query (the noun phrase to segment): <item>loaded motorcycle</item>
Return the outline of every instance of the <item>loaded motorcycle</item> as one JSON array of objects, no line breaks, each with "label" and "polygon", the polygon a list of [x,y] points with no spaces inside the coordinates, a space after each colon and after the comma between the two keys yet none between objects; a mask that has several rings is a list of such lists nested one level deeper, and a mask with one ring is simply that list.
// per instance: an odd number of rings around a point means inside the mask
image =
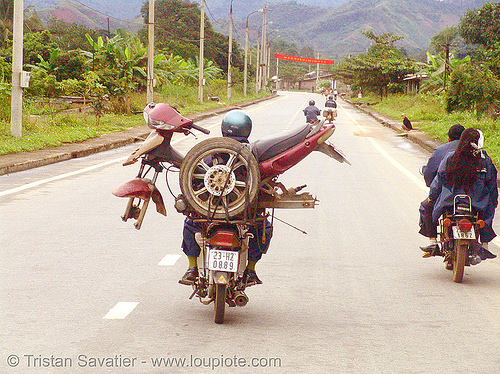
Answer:
[{"label": "loaded motorcycle", "polygon": [[[140,229],[149,203],[152,199],[159,213],[166,215],[163,199],[155,184],[159,174],[164,170],[178,169],[181,194],[175,197],[174,208],[192,220],[201,230],[194,236],[202,251],[198,259],[199,275],[194,283],[191,298],[195,296],[204,304],[215,303],[215,323],[223,323],[226,304],[230,306],[245,306],[249,300],[244,290],[249,286],[245,274],[249,243],[255,233],[259,233],[258,242],[265,243],[266,230],[255,230],[265,226],[268,216],[273,215],[276,208],[314,208],[318,200],[307,192],[300,192],[305,186],[286,188],[278,179],[279,175],[298,163],[313,151],[319,151],[341,162],[349,163],[340,150],[326,141],[334,133],[335,125],[325,125],[323,121],[304,125],[289,131],[259,139],[248,145],[226,137],[209,138],[197,144],[184,156],[173,148],[171,142],[174,133],[191,134],[192,129],[208,134],[208,130],[195,124],[166,103],[149,103],[143,111],[144,119],[152,131],[145,141],[124,161],[124,166],[132,164],[141,158],[141,165],[136,178],[120,186],[113,191],[114,196],[129,198],[122,220],[135,219],[135,228]],[[151,169],[153,173],[152,178],[146,178]]]}]

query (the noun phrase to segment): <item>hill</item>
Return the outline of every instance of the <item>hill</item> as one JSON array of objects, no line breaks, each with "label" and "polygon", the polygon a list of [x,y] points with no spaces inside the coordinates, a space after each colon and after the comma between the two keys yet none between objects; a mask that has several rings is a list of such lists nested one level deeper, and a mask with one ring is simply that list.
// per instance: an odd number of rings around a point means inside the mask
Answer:
[{"label": "hill", "polygon": [[[413,56],[421,54],[427,50],[432,37],[444,28],[458,24],[461,17],[470,7],[480,7],[487,0],[348,0],[309,0],[291,1],[269,0],[268,21],[272,21],[271,29],[278,30],[274,35],[296,44],[299,50],[305,47],[310,47],[319,52],[323,58],[332,58],[337,60],[342,56],[364,52],[368,48],[370,40],[361,34],[361,30],[372,30],[377,34],[391,32],[405,38],[396,44]],[[107,29],[109,19],[111,31],[119,27],[135,31],[143,26],[142,18],[131,19],[138,16],[145,0],[109,0],[102,2],[95,0],[69,0],[56,3],[56,0],[26,0],[26,4],[36,3],[39,16],[45,20],[53,16],[72,22],[82,23],[91,28]],[[242,46],[244,42],[246,16],[263,6],[262,0],[248,0],[244,2],[233,2],[234,18],[234,37]],[[228,34],[228,0],[209,0],[207,4],[207,13],[216,31]],[[255,14],[250,19],[250,42],[254,45],[257,41],[257,31],[262,21],[261,15]],[[51,4],[49,8],[40,9],[42,4]],[[319,5],[328,3],[328,7]]]}]

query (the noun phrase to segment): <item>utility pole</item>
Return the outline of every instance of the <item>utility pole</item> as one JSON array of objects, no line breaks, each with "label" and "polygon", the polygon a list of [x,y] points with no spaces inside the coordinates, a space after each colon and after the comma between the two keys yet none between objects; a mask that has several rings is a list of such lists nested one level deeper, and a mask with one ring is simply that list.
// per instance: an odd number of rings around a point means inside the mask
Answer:
[{"label": "utility pole", "polygon": [[11,135],[17,138],[22,137],[22,96],[21,77],[23,65],[23,27],[24,21],[23,8],[24,10],[23,0],[14,0],[13,25],[13,45],[12,68],[12,85],[11,108]]},{"label": "utility pole", "polygon": [[227,99],[230,100],[231,98],[231,88],[232,84],[231,80],[232,60],[232,26],[233,22],[232,17],[232,0],[231,0],[230,7],[230,13],[229,34],[229,44],[228,65],[228,74],[227,95]]},{"label": "utility pole", "polygon": [[262,89],[263,84],[265,86],[267,82],[266,81],[265,72],[266,74],[266,69],[265,69],[267,57],[266,46],[266,30],[267,20],[266,22],[267,14],[267,4],[265,4],[263,10],[262,32],[261,45],[261,52],[260,63],[261,67],[260,72],[259,89]]},{"label": "utility pole", "polygon": [[148,59],[147,82],[147,103],[150,103],[154,101],[154,77],[153,73],[154,63],[154,0],[149,0],[148,30]]},{"label": "utility pole", "polygon": [[204,68],[204,37],[205,39],[204,32],[204,13],[205,1],[201,0],[201,9],[200,32],[200,36],[199,59],[199,82],[198,99],[200,104],[204,103],[203,102],[203,98]]},{"label": "utility pole", "polygon": [[447,82],[449,74],[449,69],[450,71],[449,64],[449,59],[450,45],[451,44],[447,43],[444,45],[445,49],[445,60],[444,79],[444,89],[446,92],[447,86]]},{"label": "utility pole", "polygon": [[248,96],[247,95],[247,84],[248,64],[247,58],[248,54],[248,15],[246,21],[245,41],[244,60],[244,97]]},{"label": "utility pole", "polygon": [[260,53],[260,34],[258,34],[257,47],[256,64],[255,83],[255,91],[256,95],[259,91],[260,81]]},{"label": "utility pole", "polygon": [[[319,80],[319,76],[320,72],[319,67],[319,62],[317,63],[316,80],[316,90],[318,90]],[[317,58],[319,61],[319,50],[317,53]]]},{"label": "utility pole", "polygon": [[[248,44],[249,24],[249,19],[250,15],[251,15],[258,12],[262,12],[264,10],[259,10],[252,12],[247,16],[246,21],[245,42],[245,51],[244,72],[244,97],[248,96],[247,95],[247,86],[248,66]],[[250,63],[251,65],[251,60]]]},{"label": "utility pole", "polygon": [[280,89],[279,88],[279,60],[280,59],[276,58],[276,90]]}]

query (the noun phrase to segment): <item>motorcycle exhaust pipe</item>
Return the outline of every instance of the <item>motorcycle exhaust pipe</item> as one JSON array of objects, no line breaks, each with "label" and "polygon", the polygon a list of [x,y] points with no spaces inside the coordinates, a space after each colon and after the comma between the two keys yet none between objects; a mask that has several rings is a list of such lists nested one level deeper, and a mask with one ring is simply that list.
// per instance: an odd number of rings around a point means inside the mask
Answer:
[{"label": "motorcycle exhaust pipe", "polygon": [[243,307],[244,306],[248,303],[249,299],[247,295],[242,291],[237,291],[235,294],[234,300],[236,305],[239,307]]}]

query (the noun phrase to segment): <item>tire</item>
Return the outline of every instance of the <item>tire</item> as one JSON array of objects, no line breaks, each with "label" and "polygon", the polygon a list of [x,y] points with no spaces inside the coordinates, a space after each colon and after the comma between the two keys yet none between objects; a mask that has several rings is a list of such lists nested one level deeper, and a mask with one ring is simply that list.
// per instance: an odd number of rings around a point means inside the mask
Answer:
[{"label": "tire", "polygon": [[215,306],[215,317],[214,319],[215,323],[219,324],[223,324],[224,320],[225,309],[226,289],[226,285],[224,284],[216,284],[216,290],[214,308]]},{"label": "tire", "polygon": [[457,283],[461,283],[463,279],[465,263],[466,263],[468,245],[459,240],[455,240],[454,248],[453,261],[453,281]]},{"label": "tire", "polygon": [[232,138],[209,138],[197,144],[188,152],[181,165],[179,179],[180,187],[187,203],[195,213],[203,217],[211,217],[218,219],[234,218],[242,214],[256,199],[260,181],[260,175],[258,163],[248,147]]}]

